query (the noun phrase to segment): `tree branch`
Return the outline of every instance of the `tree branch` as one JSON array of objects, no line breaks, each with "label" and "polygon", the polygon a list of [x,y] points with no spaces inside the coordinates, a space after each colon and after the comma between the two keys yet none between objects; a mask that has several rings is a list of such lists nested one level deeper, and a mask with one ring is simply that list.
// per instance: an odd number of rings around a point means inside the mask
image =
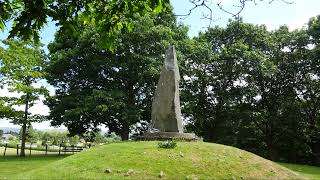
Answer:
[{"label": "tree branch", "polygon": [[[233,4],[232,6],[239,9],[233,11],[229,10],[224,7],[221,1],[216,3],[213,2],[213,0],[189,0],[189,2],[194,6],[185,14],[180,14],[174,15],[179,17],[183,20],[184,20],[188,18],[195,10],[200,8],[204,8],[205,9],[203,10],[208,12],[208,14],[204,13],[202,13],[202,18],[200,19],[206,19],[210,21],[209,26],[210,27],[212,22],[213,22],[221,18],[213,18],[214,8],[216,7],[221,11],[230,15],[234,18],[238,20],[240,20],[240,15],[248,3],[254,3],[254,5],[255,5],[259,4],[254,0],[238,0],[238,4]],[[276,1],[280,1],[287,4],[293,4],[293,0],[292,1],[286,0],[259,0],[262,1],[266,1],[270,4]]]}]

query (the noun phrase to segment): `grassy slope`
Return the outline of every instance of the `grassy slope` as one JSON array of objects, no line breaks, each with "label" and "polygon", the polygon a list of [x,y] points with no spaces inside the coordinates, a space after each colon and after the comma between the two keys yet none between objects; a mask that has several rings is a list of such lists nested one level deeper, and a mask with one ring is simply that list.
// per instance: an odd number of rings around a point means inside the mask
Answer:
[{"label": "grassy slope", "polygon": [[288,168],[295,171],[300,173],[312,179],[316,179],[320,180],[320,167],[311,166],[305,165],[292,164],[284,163],[279,163],[279,164]]},{"label": "grassy slope", "polygon": [[[96,147],[89,150],[52,163],[45,167],[40,168],[15,177],[20,178],[35,178],[42,179],[45,177],[49,179],[86,179],[90,178],[109,179],[122,179],[126,178],[131,179],[153,179],[158,178],[160,171],[164,172],[165,178],[172,179],[192,179],[194,176],[201,179],[206,178],[217,178],[221,179],[234,177],[238,179],[242,177],[246,179],[248,178],[261,179],[261,178],[302,179],[302,176],[273,162],[264,159],[251,153],[235,148],[221,145],[198,142],[179,142],[177,148],[173,149],[157,149],[157,142],[128,142],[124,143],[119,143]],[[105,169],[111,169],[112,173],[105,173]],[[126,174],[131,168],[133,173]]]},{"label": "grassy slope", "polygon": [[5,156],[7,157],[0,156],[0,179],[12,179],[19,174],[23,175],[25,173],[31,170],[39,168],[47,165],[48,164],[61,159],[65,157],[66,156],[57,156],[49,155],[47,156],[29,156],[21,158],[22,157],[12,156]]}]

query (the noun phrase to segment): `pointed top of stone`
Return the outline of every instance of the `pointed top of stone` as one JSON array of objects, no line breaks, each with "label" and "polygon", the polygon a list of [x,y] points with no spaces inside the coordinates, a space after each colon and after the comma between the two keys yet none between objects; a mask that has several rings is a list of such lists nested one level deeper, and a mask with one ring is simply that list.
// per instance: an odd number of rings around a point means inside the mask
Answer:
[{"label": "pointed top of stone", "polygon": [[178,65],[176,54],[175,46],[173,45],[172,45],[166,50],[165,63],[164,61],[164,66],[167,70],[171,70],[175,71],[177,78],[178,82],[180,79],[180,77]]}]

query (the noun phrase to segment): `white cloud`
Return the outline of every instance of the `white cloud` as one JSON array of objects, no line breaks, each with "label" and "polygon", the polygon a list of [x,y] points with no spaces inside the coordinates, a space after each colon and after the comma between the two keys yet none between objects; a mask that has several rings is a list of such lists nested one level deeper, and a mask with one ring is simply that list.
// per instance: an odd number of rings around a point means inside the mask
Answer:
[{"label": "white cloud", "polygon": [[20,126],[19,125],[15,125],[9,122],[11,121],[4,119],[0,119],[0,127],[5,127],[16,128],[20,128]]}]

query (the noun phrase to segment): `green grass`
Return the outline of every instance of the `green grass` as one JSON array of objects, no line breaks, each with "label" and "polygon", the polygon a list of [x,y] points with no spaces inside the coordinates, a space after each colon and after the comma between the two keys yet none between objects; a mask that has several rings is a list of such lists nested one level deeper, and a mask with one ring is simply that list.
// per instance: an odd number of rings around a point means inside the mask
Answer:
[{"label": "green grass", "polygon": [[24,177],[22,175],[34,169],[40,168],[58,160],[60,160],[67,156],[48,155],[46,156],[40,155],[36,155],[34,156],[19,157],[15,156],[5,156],[7,157],[0,156],[0,179],[16,179],[16,176]]},{"label": "green grass", "polygon": [[[23,174],[18,174],[13,178],[58,179],[157,179],[162,170],[165,179],[190,179],[194,178],[205,179],[210,179],[214,178],[223,179],[227,178],[246,179],[304,179],[305,177],[280,165],[245,151],[232,147],[209,143],[197,142],[178,142],[176,149],[159,149],[156,142],[125,142],[99,146],[91,149],[68,157],[64,159],[50,163],[46,166],[35,169]],[[107,174],[106,170],[112,171]]]},{"label": "green grass", "polygon": [[[68,157],[66,156],[49,155],[45,156],[40,152],[36,155],[21,158],[13,155],[4,157],[0,155],[0,179],[104,179],[159,179],[159,175],[161,171],[164,173],[164,179],[191,179],[196,177],[200,179],[224,179],[228,178],[245,179],[303,179],[307,177],[311,179],[320,179],[320,167],[316,167],[282,163],[278,164],[262,158],[251,153],[232,147],[209,143],[197,142],[178,142],[176,149],[159,149],[157,142],[125,142],[99,146]],[[112,171],[107,174],[106,170]]]},{"label": "green grass", "polygon": [[320,167],[311,166],[305,165],[292,164],[284,163],[279,163],[279,164],[288,168],[292,170],[300,173],[307,177],[311,178],[312,179],[316,179],[320,180]]}]

